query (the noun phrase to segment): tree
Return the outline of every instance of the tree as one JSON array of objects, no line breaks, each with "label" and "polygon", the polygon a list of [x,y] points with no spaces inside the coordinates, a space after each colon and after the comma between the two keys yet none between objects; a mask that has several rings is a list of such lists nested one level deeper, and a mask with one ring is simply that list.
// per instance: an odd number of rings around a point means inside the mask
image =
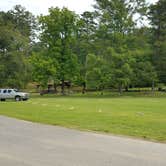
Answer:
[{"label": "tree", "polygon": [[64,94],[64,90],[65,80],[70,81],[74,80],[77,75],[78,68],[77,65],[77,56],[73,53],[72,49],[72,45],[74,41],[75,36],[74,35],[76,22],[76,18],[77,18],[74,12],[70,11],[66,8],[61,9],[57,8],[50,8],[49,11],[49,15],[45,16],[41,16],[39,20],[41,27],[42,31],[41,36],[41,41],[43,44],[45,48],[47,48],[48,52],[47,56],[51,58],[53,62],[57,64],[55,79],[61,81],[62,94]]},{"label": "tree", "polygon": [[1,63],[0,68],[0,78],[1,76],[0,82],[0,86],[5,87],[5,86],[14,88],[18,88],[25,87],[29,78],[29,71],[27,59],[25,59],[23,55],[20,53],[16,51],[11,51],[13,52],[8,52],[4,54],[0,54],[0,59]]},{"label": "tree", "polygon": [[94,6],[96,10],[95,9],[96,16],[96,20],[98,20],[99,25],[96,34],[97,52],[101,55],[105,54],[105,52],[107,49],[107,47],[112,47],[117,50],[121,49],[122,47],[126,47],[126,37],[131,33],[132,33],[135,28],[135,26],[137,22],[134,18],[135,18],[135,14],[142,16],[146,11],[146,5],[145,0],[103,0],[96,0],[96,4]]},{"label": "tree", "polygon": [[166,1],[164,0],[160,0],[155,4],[150,6],[149,17],[152,26],[152,30],[153,34],[152,40],[154,51],[152,59],[154,64],[157,71],[160,82],[165,83],[166,83],[166,12],[165,7],[166,9]]},{"label": "tree", "polygon": [[35,37],[36,34],[35,33],[36,27],[37,29],[37,24],[36,19],[33,14],[28,11],[24,7],[20,5],[16,5],[12,10],[8,11],[8,15],[9,14],[11,15],[10,20],[14,26],[14,28],[18,30],[21,34],[23,36],[27,37],[27,39],[29,43],[33,41]]},{"label": "tree", "polygon": [[129,11],[128,6],[126,2],[127,1],[117,0],[110,0],[112,1],[106,0],[96,0],[96,4],[94,6],[96,10],[97,15],[99,16],[100,26],[105,29],[107,29],[107,33],[112,33],[117,32],[124,33],[130,29],[132,27],[131,24],[133,24],[131,16],[129,15]]},{"label": "tree", "polygon": [[85,79],[86,73],[86,62],[88,54],[94,53],[94,47],[95,49],[94,43],[95,45],[94,40],[96,28],[96,24],[94,18],[94,14],[95,13],[86,11],[79,17],[78,18],[76,28],[76,36],[75,43],[73,47],[73,49],[78,58],[79,68],[79,75],[77,81],[77,85],[82,86],[83,86],[82,93],[85,93],[86,87],[86,77]]},{"label": "tree", "polygon": [[39,83],[40,83],[40,84],[43,88],[46,87],[46,86],[49,81],[49,80],[53,80],[54,76],[55,78],[56,70],[56,65],[52,60],[50,57],[45,56],[46,52],[42,51],[36,53],[32,53],[34,54],[30,57],[30,61],[32,66],[32,74],[33,80]]},{"label": "tree", "polygon": [[14,16],[10,13],[0,12],[0,59],[1,63],[0,76],[0,85],[3,86],[16,87],[18,88],[23,87],[27,84],[29,77],[29,66],[28,62],[27,57],[24,56],[28,43],[27,42],[27,36],[23,36],[19,30],[15,26],[14,22],[12,21],[13,17]]},{"label": "tree", "polygon": [[154,68],[150,62],[148,61],[146,62],[137,62],[136,67],[135,65],[134,71],[136,79],[136,86],[142,87],[151,86],[154,91],[154,85],[157,80],[157,74],[154,69]]},{"label": "tree", "polygon": [[113,83],[116,88],[118,88],[120,95],[122,92],[123,88],[125,88],[125,87],[130,85],[131,81],[132,73],[133,71],[130,64],[130,55],[127,54],[129,53],[119,53],[121,54],[114,53],[113,55],[112,53],[111,60],[112,62],[111,63],[112,75]]},{"label": "tree", "polygon": [[131,58],[130,65],[133,71],[132,74],[131,79],[131,83],[129,84],[133,87],[147,87],[151,86],[153,90],[154,88],[154,86],[157,81],[158,81],[157,74],[153,65],[151,61],[152,54],[152,50],[146,48],[149,48],[145,46],[143,49],[138,48],[133,50],[129,52]]},{"label": "tree", "polygon": [[104,93],[102,92],[105,87],[108,87],[109,79],[110,81],[110,71],[107,65],[107,64],[104,59],[98,56],[98,57],[95,56],[97,55],[89,54],[87,58],[86,65],[86,79],[87,87],[91,89],[100,90],[102,95]]}]

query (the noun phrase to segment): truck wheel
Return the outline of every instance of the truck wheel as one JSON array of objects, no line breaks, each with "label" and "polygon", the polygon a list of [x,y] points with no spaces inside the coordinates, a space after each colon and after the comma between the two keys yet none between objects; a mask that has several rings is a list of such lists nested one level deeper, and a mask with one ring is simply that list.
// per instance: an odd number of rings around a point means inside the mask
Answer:
[{"label": "truck wheel", "polygon": [[21,101],[21,97],[20,96],[16,96],[15,99],[15,101]]}]

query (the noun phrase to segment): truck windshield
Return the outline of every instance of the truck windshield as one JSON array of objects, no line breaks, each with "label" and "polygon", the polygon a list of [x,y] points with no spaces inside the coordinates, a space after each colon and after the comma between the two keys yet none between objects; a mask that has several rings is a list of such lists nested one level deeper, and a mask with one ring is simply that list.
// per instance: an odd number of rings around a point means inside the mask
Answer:
[{"label": "truck windshield", "polygon": [[19,92],[19,90],[15,89],[14,90],[15,92]]}]

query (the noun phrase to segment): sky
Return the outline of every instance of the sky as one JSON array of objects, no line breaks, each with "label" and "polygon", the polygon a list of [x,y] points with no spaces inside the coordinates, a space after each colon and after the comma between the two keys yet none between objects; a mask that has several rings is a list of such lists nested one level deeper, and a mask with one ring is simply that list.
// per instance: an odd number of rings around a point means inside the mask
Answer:
[{"label": "sky", "polygon": [[[57,7],[57,6],[61,8],[64,7],[66,7],[71,10],[77,12],[75,13],[80,14],[84,12],[85,11],[92,11],[93,9],[92,5],[94,4],[94,0],[0,0],[0,11],[7,11],[11,9],[16,5],[19,4],[23,6],[29,11],[35,15],[39,15],[41,14],[45,15],[48,14],[48,8],[53,7]],[[146,1],[150,3],[154,3],[159,0],[148,0]]]}]

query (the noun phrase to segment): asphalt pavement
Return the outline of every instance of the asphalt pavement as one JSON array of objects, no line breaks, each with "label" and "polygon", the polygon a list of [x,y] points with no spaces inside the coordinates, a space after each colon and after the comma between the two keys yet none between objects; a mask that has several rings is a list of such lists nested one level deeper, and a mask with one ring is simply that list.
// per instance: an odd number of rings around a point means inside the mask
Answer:
[{"label": "asphalt pavement", "polygon": [[84,132],[71,129],[68,129],[61,127],[45,125],[18,120],[1,116],[0,117],[0,166],[166,166],[166,144],[157,143],[134,139],[109,135],[92,133],[93,132]]}]

